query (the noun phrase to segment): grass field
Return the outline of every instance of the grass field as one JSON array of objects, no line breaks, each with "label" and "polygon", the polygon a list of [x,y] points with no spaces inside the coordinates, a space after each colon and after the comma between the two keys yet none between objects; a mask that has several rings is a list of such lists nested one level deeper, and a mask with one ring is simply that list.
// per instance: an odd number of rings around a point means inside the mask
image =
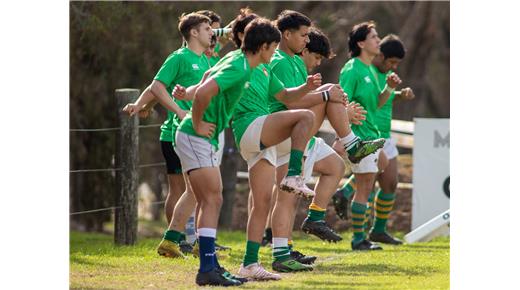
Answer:
[{"label": "grass field", "polygon": [[[325,243],[313,237],[309,237],[302,233],[295,233],[295,248],[306,254],[319,256],[313,272],[293,274],[282,274],[282,280],[274,282],[249,282],[239,288],[246,289],[449,289],[449,238],[439,238],[427,243],[398,246],[384,246],[384,251],[366,252],[351,252],[349,244],[351,232],[342,233],[344,240],[336,244]],[[70,289],[191,289],[196,288],[194,277],[198,267],[198,260],[192,257],[182,260],[165,258],[157,255],[156,249],[159,239],[153,238],[141,238],[136,246],[115,247],[112,235],[70,232]],[[231,246],[233,250],[221,252],[219,260],[224,267],[233,272],[237,271],[244,253],[245,233],[220,231],[218,235],[218,242],[223,245]],[[260,261],[266,268],[270,270],[271,254],[270,248],[264,247],[260,249]]]}]

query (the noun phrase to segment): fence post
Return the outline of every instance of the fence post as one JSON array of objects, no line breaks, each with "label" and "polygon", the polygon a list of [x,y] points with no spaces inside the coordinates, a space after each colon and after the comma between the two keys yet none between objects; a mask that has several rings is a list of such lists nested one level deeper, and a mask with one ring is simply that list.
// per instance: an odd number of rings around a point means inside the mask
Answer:
[{"label": "fence post", "polygon": [[120,131],[116,139],[116,168],[122,168],[116,172],[116,204],[122,207],[115,210],[115,218],[114,241],[116,245],[132,245],[136,243],[137,237],[138,202],[137,191],[139,175],[138,172],[139,156],[138,152],[139,148],[138,138],[139,122],[137,115],[130,117],[121,111],[125,105],[136,101],[140,93],[138,89],[116,89],[115,94],[117,101],[117,108],[120,126]]},{"label": "fence post", "polygon": [[229,128],[225,130],[225,145],[221,165],[220,167],[223,184],[223,202],[220,213],[219,222],[219,228],[226,229],[231,229],[232,223],[232,217],[235,197],[237,180],[238,162],[240,157],[236,147],[233,135],[232,130]]}]

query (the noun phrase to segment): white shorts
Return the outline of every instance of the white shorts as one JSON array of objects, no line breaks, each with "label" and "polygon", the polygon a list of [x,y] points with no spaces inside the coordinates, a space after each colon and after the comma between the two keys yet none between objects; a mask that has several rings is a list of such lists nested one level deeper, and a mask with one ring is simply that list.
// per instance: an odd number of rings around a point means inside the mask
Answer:
[{"label": "white shorts", "polygon": [[349,163],[351,164],[351,168],[353,173],[377,173],[378,171],[378,163],[379,155],[382,149],[378,149],[375,153],[369,155],[364,158],[358,163]]},{"label": "white shorts", "polygon": [[385,154],[389,160],[394,158],[398,156],[399,154],[396,144],[396,140],[393,138],[387,138],[384,145],[383,150],[385,153]]},{"label": "white shorts", "polygon": [[180,159],[183,173],[188,172],[194,169],[209,167],[218,167],[219,165],[215,147],[207,140],[203,138],[186,134],[178,130],[176,136],[175,151]]},{"label": "white shorts", "polygon": [[218,165],[220,166],[222,159],[223,154],[225,145],[225,135],[223,130],[219,135],[219,148],[217,152],[216,151],[217,161]]},{"label": "white shorts", "polygon": [[[334,149],[329,146],[322,138],[315,138],[315,143],[311,148],[307,147],[304,153],[305,158],[304,165],[303,174],[305,182],[307,182],[311,179],[313,171],[314,164],[319,161],[322,160],[330,155],[335,153]],[[282,156],[278,155],[277,167],[285,164],[289,162],[290,157],[290,153]],[[290,138],[289,140],[289,146],[290,144]]]},{"label": "white shorts", "polygon": [[269,162],[275,167],[277,158],[276,153],[276,147],[274,146],[269,147],[262,150],[260,147],[261,141],[261,134],[264,123],[267,117],[267,115],[256,118],[249,126],[248,126],[243,135],[240,141],[240,153],[243,159],[247,162],[249,171],[259,160],[265,159]]}]

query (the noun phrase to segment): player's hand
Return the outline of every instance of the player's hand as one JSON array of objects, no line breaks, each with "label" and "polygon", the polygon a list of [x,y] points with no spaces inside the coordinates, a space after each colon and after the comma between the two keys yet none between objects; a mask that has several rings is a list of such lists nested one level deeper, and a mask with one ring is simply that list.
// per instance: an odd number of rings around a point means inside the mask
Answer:
[{"label": "player's hand", "polygon": [[402,82],[398,75],[395,73],[391,73],[391,74],[387,76],[387,85],[392,88],[394,89]]},{"label": "player's hand", "polygon": [[359,103],[354,102],[350,102],[347,106],[347,113],[351,124],[359,125],[363,125],[361,121],[366,120],[366,116],[367,112]]},{"label": "player's hand", "polygon": [[140,118],[144,119],[149,117],[151,113],[151,109],[143,109],[138,112],[139,119]]},{"label": "player's hand", "polygon": [[189,111],[180,110],[180,111],[176,113],[176,114],[180,120],[183,120],[187,114],[188,112]]},{"label": "player's hand", "polygon": [[141,110],[141,108],[133,103],[128,103],[122,110],[122,111],[127,113],[130,116],[132,116],[137,113]]},{"label": "player's hand", "polygon": [[415,95],[412,89],[408,87],[401,90],[401,97],[405,100],[411,100],[415,98]]},{"label": "player's hand", "polygon": [[306,85],[309,90],[314,90],[321,86],[322,81],[322,77],[320,73],[318,73],[307,77]]},{"label": "player's hand", "polygon": [[347,106],[347,95],[343,90],[339,84],[335,84],[335,85],[331,87],[328,91],[329,91],[329,102],[334,102],[341,103],[345,106]]},{"label": "player's hand", "polygon": [[210,138],[213,136],[216,126],[215,124],[206,122],[204,121],[199,121],[201,122],[197,124],[194,122],[193,124],[195,132],[200,136],[202,136]]},{"label": "player's hand", "polygon": [[186,98],[186,88],[182,86],[177,84],[174,88],[173,93],[172,91],[172,96],[176,99],[182,100]]}]

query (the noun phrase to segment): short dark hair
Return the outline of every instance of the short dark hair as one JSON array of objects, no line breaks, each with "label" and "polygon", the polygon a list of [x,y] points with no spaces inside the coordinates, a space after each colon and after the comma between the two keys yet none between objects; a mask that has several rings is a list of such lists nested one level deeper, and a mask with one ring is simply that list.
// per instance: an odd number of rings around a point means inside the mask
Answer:
[{"label": "short dark hair", "polygon": [[267,19],[259,17],[260,18],[255,19],[247,25],[244,31],[244,41],[242,44],[241,48],[243,52],[250,52],[254,54],[258,52],[263,44],[271,45],[274,42],[279,43],[281,39],[281,34],[279,30]]},{"label": "short dark hair", "polygon": [[180,18],[179,19],[179,23],[178,28],[182,36],[183,36],[186,41],[188,41],[190,37],[190,33],[191,29],[198,29],[199,25],[203,23],[211,23],[211,19],[206,16],[201,14],[195,13],[190,13],[188,14],[182,14]]},{"label": "short dark hair", "polygon": [[380,43],[380,50],[384,57],[386,59],[394,57],[401,59],[403,59],[405,56],[406,51],[403,43],[398,36],[393,34],[389,34],[382,39]]},{"label": "short dark hair", "polygon": [[325,58],[331,58],[334,54],[332,51],[328,37],[321,31],[317,27],[312,27],[309,31],[309,37],[310,41],[307,43],[306,47],[309,52],[317,53],[317,54],[321,55]]},{"label": "short dark hair", "polygon": [[301,13],[296,11],[290,10],[283,10],[278,16],[276,22],[277,27],[282,33],[286,30],[290,29],[291,30],[298,30],[302,26],[311,26],[311,21],[308,17]]},{"label": "short dark hair", "polygon": [[375,22],[369,21],[355,25],[351,31],[348,36],[348,46],[350,51],[351,57],[356,57],[360,55],[361,51],[360,47],[358,46],[358,42],[365,41],[368,34],[369,34],[372,28],[373,30],[376,26]]},{"label": "short dark hair", "polygon": [[251,9],[247,7],[241,9],[238,16],[235,19],[234,23],[232,27],[233,42],[235,43],[236,47],[240,48],[242,44],[242,42],[239,37],[238,34],[240,33],[244,33],[246,27],[250,22],[259,17],[257,14],[253,13]]},{"label": "short dark hair", "polygon": [[196,13],[204,15],[211,19],[211,23],[209,24],[211,24],[215,22],[219,23],[221,22],[221,18],[218,14],[213,11],[209,10],[199,10],[201,11],[197,11]]}]

